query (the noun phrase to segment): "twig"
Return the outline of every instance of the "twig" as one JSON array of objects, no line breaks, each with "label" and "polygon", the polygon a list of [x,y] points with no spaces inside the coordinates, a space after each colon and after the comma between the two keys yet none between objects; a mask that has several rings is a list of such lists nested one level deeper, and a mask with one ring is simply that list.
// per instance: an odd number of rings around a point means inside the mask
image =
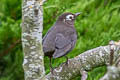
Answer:
[{"label": "twig", "polygon": [[114,48],[113,45],[114,45],[114,41],[110,41],[109,43],[110,47],[110,60],[109,65],[113,65],[114,52]]},{"label": "twig", "polygon": [[81,80],[87,80],[88,74],[86,71],[81,71]]},{"label": "twig", "polygon": [[21,40],[19,39],[15,41],[16,42],[12,44],[9,48],[4,51],[2,52],[4,53],[0,53],[0,59],[4,56],[8,54],[15,46],[21,42]]},{"label": "twig", "polygon": [[[114,45],[119,46],[120,48],[120,41],[118,42],[112,42],[114,41],[110,42],[110,60],[109,64],[111,65],[107,66],[107,70],[106,74],[99,80],[119,80],[120,78],[120,64],[119,66],[120,60],[120,56],[119,51],[114,50],[113,44]],[[116,58],[114,62],[113,61],[114,57],[115,58],[115,54],[113,53],[117,52],[118,55],[119,53],[117,60]]]}]

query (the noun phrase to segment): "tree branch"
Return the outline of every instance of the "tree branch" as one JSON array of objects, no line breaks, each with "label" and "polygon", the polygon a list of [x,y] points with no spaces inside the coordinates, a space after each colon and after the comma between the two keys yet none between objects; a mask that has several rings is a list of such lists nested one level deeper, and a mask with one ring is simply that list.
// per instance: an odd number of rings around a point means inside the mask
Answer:
[{"label": "tree branch", "polygon": [[[116,43],[115,42],[112,42],[112,44],[109,45],[111,46],[111,52],[110,52],[110,62],[107,68],[107,71],[106,74],[100,80],[119,80],[120,79],[120,54],[119,55],[117,59],[114,59],[114,54],[115,52],[114,52],[114,47],[112,47],[113,45],[117,45],[120,46],[120,41]],[[119,53],[120,53],[120,52]]]},{"label": "tree branch", "polygon": [[[46,76],[45,77],[44,62],[44,55],[42,49],[42,38],[43,20],[43,7],[42,9],[43,2],[46,0],[23,0],[22,9],[22,43],[24,55],[24,61],[23,66],[25,74],[25,80],[46,80],[46,77],[47,77],[48,80],[68,80],[73,78],[81,74],[83,78],[81,79],[86,79],[87,77],[87,73],[82,73],[82,71],[88,71],[96,67],[101,65],[108,64],[110,61],[110,45],[104,46],[99,47],[85,52],[75,57],[76,58],[69,59],[68,64],[69,65],[65,65],[65,63],[61,64],[59,67],[54,69],[53,74],[50,73]],[[116,45],[113,45],[114,49],[114,59],[116,59],[119,57],[120,53],[120,46]],[[120,64],[118,61],[117,64]]]},{"label": "tree branch", "polygon": [[[109,60],[110,56],[110,45],[106,45],[108,46],[101,46],[94,49],[89,50],[75,57],[76,58],[69,59],[68,65],[67,67],[64,63],[59,66],[59,67],[54,69],[53,74],[54,72],[53,76],[50,72],[47,76],[47,79],[50,80],[69,80],[81,74],[80,73],[80,72],[86,70],[84,71],[88,71],[98,66],[105,65],[103,64],[108,64],[110,61],[109,62],[110,58]],[[120,46],[116,45],[113,45],[115,54],[114,53],[114,58],[117,59],[119,54],[117,53],[120,53]]]},{"label": "tree branch", "polygon": [[24,55],[24,60],[23,65],[25,76],[25,80],[46,80],[45,76],[44,63],[44,55],[42,49],[42,38],[43,22],[43,10],[42,5],[45,0],[23,0],[22,7],[22,43]]}]

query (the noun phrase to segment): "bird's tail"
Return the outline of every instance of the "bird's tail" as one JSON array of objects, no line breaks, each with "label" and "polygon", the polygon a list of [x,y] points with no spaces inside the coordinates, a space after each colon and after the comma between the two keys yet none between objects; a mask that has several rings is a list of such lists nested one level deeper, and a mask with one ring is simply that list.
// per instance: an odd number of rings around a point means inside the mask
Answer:
[{"label": "bird's tail", "polygon": [[53,55],[53,58],[56,58],[61,57],[67,54],[71,49],[71,45],[69,45],[61,49],[56,49]]},{"label": "bird's tail", "polygon": [[58,50],[58,49],[54,52],[53,57],[54,58],[56,58],[61,57],[65,55],[65,52],[61,50]]}]

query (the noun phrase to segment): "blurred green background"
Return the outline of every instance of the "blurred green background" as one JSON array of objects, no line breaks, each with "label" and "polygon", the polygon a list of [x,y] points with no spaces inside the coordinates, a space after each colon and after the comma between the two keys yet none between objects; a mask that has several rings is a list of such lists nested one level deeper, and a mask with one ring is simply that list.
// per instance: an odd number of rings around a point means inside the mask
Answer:
[{"label": "blurred green background", "polygon": [[[82,12],[82,15],[78,17],[75,23],[76,28],[78,36],[78,38],[76,46],[73,51],[68,54],[68,58],[72,58],[87,50],[103,45],[107,45],[110,40],[116,40],[114,41],[120,40],[120,0],[48,0],[44,5],[44,27],[43,36],[47,31],[54,23],[58,16],[64,12],[71,12],[73,13],[78,12]],[[23,56],[23,55],[20,38],[21,38],[21,26],[20,28],[21,20],[21,0],[0,0],[0,80],[24,80],[24,73],[22,68]],[[102,76],[103,76],[106,71],[106,67],[105,66],[101,66],[101,67],[96,68],[88,73],[88,80],[97,80]],[[55,67],[61,64],[61,63],[65,62],[65,57],[53,60],[52,65]],[[46,56],[45,59],[45,65],[46,73],[50,72],[49,71],[49,60]],[[79,76],[72,80],[80,80]]]}]

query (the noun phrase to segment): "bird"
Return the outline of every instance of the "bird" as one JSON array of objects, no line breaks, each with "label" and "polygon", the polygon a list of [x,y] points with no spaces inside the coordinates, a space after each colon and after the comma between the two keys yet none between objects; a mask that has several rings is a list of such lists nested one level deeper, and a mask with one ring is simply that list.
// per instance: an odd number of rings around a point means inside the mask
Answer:
[{"label": "bird", "polygon": [[66,12],[59,16],[54,25],[51,27],[43,38],[42,43],[43,47],[43,51],[46,57],[47,56],[48,56],[50,60],[50,68],[52,73],[53,71],[53,69],[51,61],[52,57],[54,60],[54,58],[58,58],[64,56],[66,57],[66,64],[68,64],[68,57],[66,56],[74,47],[76,43],[77,37],[77,33],[74,26],[75,20],[77,17],[78,16],[82,13],[79,12],[79,13],[72,14],[74,13]]}]

